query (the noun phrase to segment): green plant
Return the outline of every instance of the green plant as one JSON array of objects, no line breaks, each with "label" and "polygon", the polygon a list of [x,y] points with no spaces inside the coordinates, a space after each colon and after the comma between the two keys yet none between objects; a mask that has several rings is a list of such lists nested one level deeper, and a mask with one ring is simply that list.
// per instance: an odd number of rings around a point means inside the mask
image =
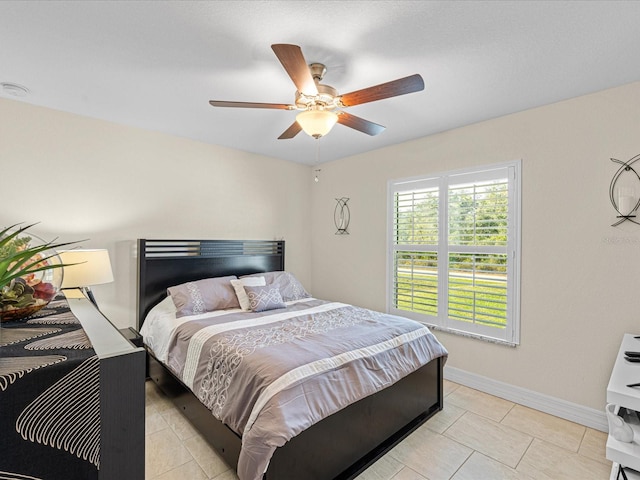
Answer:
[{"label": "green plant", "polygon": [[47,255],[47,251],[52,251],[60,247],[71,245],[78,242],[71,242],[55,243],[55,239],[38,246],[29,246],[32,237],[21,235],[36,224],[33,224],[18,228],[14,232],[10,232],[20,224],[16,224],[4,229],[0,233],[0,289],[8,285],[12,280],[25,275],[67,266],[59,263],[50,263],[49,260],[58,255],[54,252]]},{"label": "green plant", "polygon": [[40,282],[36,277],[37,273],[69,266],[57,261],[56,248],[72,245],[78,242],[58,242],[54,240],[33,246],[30,244],[32,237],[24,233],[35,224],[19,227],[19,223],[0,231],[0,307],[5,317],[5,309],[16,310],[35,305],[44,306],[56,294],[56,288],[48,282]]}]

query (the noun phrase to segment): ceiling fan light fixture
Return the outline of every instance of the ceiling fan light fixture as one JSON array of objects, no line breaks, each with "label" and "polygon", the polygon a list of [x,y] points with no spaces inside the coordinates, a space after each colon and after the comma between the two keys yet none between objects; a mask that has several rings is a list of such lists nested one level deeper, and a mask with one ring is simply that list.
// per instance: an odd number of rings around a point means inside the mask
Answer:
[{"label": "ceiling fan light fixture", "polygon": [[302,131],[317,139],[328,134],[336,123],[372,136],[379,135],[386,127],[344,112],[345,108],[424,90],[424,81],[420,75],[416,74],[388,82],[340,95],[337,90],[331,86],[320,83],[327,70],[324,64],[317,63],[307,64],[299,46],[288,44],[272,44],[271,48],[289,76],[296,88],[294,104],[245,102],[210,100],[211,107],[263,108],[300,111],[295,120],[277,139],[281,140],[292,139]]},{"label": "ceiling fan light fixture", "polygon": [[319,109],[311,109],[299,113],[296,117],[297,122],[305,133],[317,139],[329,133],[338,120],[338,115],[335,113],[330,111]]}]

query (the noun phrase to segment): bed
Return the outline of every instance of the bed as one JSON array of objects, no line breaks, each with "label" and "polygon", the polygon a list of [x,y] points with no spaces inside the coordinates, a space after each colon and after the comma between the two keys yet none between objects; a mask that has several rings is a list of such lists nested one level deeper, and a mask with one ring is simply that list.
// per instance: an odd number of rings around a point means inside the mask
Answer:
[{"label": "bed", "polygon": [[[179,408],[203,436],[242,479],[353,479],[443,407],[442,372],[448,353],[425,327],[413,325],[409,331],[397,334],[412,341],[384,349],[400,359],[397,366],[370,368],[378,359],[352,358],[353,353],[373,348],[368,346],[324,359],[303,359],[300,367],[274,374],[280,389],[262,385],[251,375],[234,371],[236,381],[226,381],[224,392],[193,388],[220,378],[219,373],[249,362],[247,356],[236,362],[211,360],[212,352],[221,348],[205,342],[203,332],[221,332],[241,321],[267,329],[286,318],[305,325],[318,323],[315,318],[326,315],[343,330],[364,328],[360,324],[376,322],[390,330],[402,327],[399,318],[347,305],[310,298],[301,286],[274,300],[284,304],[272,309],[249,311],[233,308],[193,316],[171,317],[176,324],[170,339],[161,341],[150,325],[163,325],[158,314],[170,303],[175,310],[179,292],[176,287],[232,276],[243,281],[252,300],[265,298],[266,293],[277,294],[269,283],[250,288],[251,279],[277,281],[291,277],[284,269],[285,241],[159,240],[139,239],[137,245],[138,269],[138,331],[152,332],[147,339],[149,376]],[[352,381],[339,376],[350,363],[364,363],[368,369],[364,375],[379,383],[375,392],[358,392],[372,388],[357,379]],[[280,342],[272,349],[280,357],[270,365],[279,368],[286,358],[299,355],[281,354]],[[330,391],[327,400],[308,393],[327,390],[326,385],[338,385],[339,394]],[[194,351],[210,358],[208,367],[194,366]],[[284,410],[303,403],[309,406],[309,419],[297,411]],[[326,348],[332,351],[343,340],[335,336]],[[232,404],[241,406],[242,414],[227,412]],[[168,354],[164,347],[170,343],[181,353]],[[297,352],[305,351],[315,355],[316,347],[309,349],[305,343]],[[286,427],[268,422],[282,416]],[[375,349],[395,340],[376,342]],[[422,365],[408,367],[408,358]],[[172,288],[173,303],[167,296],[167,288]],[[310,369],[315,369],[301,380],[303,372]],[[423,337],[429,342],[424,344],[416,337]],[[337,358],[345,363],[332,364]],[[237,401],[246,395],[247,401]]]}]

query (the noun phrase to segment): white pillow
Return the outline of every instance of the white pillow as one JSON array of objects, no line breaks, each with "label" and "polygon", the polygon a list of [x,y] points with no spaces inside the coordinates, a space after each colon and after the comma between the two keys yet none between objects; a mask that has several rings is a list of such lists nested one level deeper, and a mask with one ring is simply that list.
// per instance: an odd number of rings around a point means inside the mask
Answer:
[{"label": "white pillow", "polygon": [[245,278],[234,280],[230,280],[230,282],[234,288],[241,309],[245,311],[251,311],[250,301],[245,291],[244,286],[254,287],[265,286],[266,284],[265,277],[245,277]]}]

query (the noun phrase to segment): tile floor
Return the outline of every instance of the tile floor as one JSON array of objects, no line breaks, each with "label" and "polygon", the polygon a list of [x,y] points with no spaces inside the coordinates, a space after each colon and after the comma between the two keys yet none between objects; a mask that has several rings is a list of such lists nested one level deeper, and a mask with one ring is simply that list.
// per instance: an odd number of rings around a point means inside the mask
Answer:
[{"label": "tile floor", "polygon": [[[605,457],[606,434],[445,380],[445,406],[443,411],[434,416],[360,476],[357,480],[478,480],[553,479],[608,480],[612,464]],[[152,382],[148,381],[146,387],[146,480],[237,480],[237,476],[225,464]]]}]

